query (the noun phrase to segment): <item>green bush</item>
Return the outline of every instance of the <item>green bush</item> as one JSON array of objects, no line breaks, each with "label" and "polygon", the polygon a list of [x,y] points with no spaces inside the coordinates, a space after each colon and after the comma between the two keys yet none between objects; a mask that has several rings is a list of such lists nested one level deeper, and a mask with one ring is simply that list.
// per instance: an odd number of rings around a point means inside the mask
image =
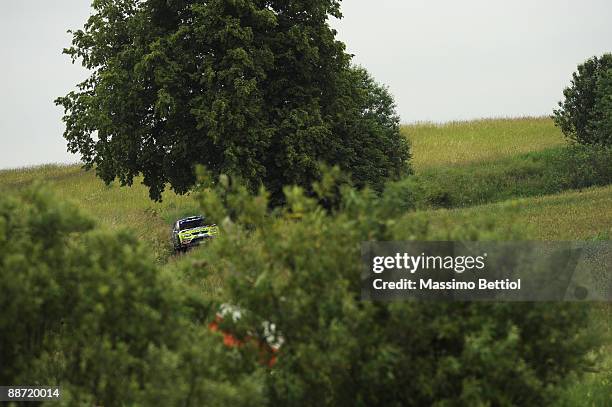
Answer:
[{"label": "green bush", "polygon": [[0,382],[7,385],[62,385],[64,405],[255,405],[262,404],[261,379],[254,366],[255,362],[225,349],[219,336],[211,334],[205,326],[211,317],[209,304],[173,276],[157,268],[150,254],[127,233],[112,234],[96,230],[93,223],[70,206],[57,202],[54,196],[35,189],[16,196],[4,194],[0,198],[0,305],[3,311],[0,315]]},{"label": "green bush", "polygon": [[556,124],[566,136],[580,144],[589,144],[612,145],[612,54],[607,53],[599,57],[593,57],[578,66],[577,72],[574,72],[570,87],[566,88],[563,93],[565,98],[553,112],[553,118]]},{"label": "green bush", "polygon": [[588,187],[596,185],[607,185],[612,183],[612,145],[608,146],[578,146],[564,150],[558,159],[553,162],[547,175],[549,179],[557,180],[558,190],[571,188],[576,189]]},{"label": "green bush", "polygon": [[610,390],[612,387],[612,358],[610,358],[610,344],[612,344],[612,327],[610,324],[610,317],[612,314],[612,303],[592,304],[594,315],[592,329],[598,329],[604,334],[604,343],[609,345],[603,347],[594,354],[599,363],[596,369],[591,369],[584,377],[571,383],[563,392],[559,405],[559,407],[586,406],[604,406],[609,404],[610,394]]},{"label": "green bush", "polygon": [[[546,405],[553,401],[569,375],[578,375],[590,361],[586,356],[596,342],[588,331],[588,308],[573,304],[384,303],[360,301],[360,242],[364,240],[471,240],[520,239],[516,229],[499,229],[494,218],[465,219],[448,227],[433,227],[425,216],[403,216],[394,203],[404,195],[387,193],[382,199],[367,189],[359,191],[336,182],[338,170],[332,170],[313,189],[318,197],[309,197],[300,187],[285,187],[287,206],[269,213],[268,195],[263,189],[256,197],[227,177],[200,195],[203,212],[222,225],[223,234],[202,249],[163,269],[157,268],[149,253],[126,233],[112,234],[97,230],[94,224],[71,207],[36,189],[17,195],[0,195],[0,305],[4,311],[0,317],[1,381],[8,384],[60,384],[64,390],[63,405],[391,405]],[[223,321],[221,326],[246,343],[242,347],[227,348],[207,327],[222,302],[239,307],[242,318]],[[283,341],[273,367],[261,362],[271,355],[265,343]],[[337,202],[324,209],[319,203],[339,198]]]},{"label": "green bush", "polygon": [[[299,187],[284,188],[288,205],[271,217],[267,211],[267,194],[263,191],[251,198],[245,189],[225,179],[215,188],[203,191],[200,197],[204,212],[222,224],[223,235],[203,250],[197,251],[182,271],[193,284],[205,285],[202,281],[213,279],[221,280],[215,292],[219,298],[240,308],[244,316],[232,325],[237,335],[255,335],[263,341],[266,337],[265,323],[274,323],[274,339],[284,339],[276,364],[265,378],[266,394],[272,405],[302,406],[339,405],[353,406],[378,405],[416,406],[425,405],[546,405],[553,401],[567,375],[588,363],[586,355],[594,343],[586,330],[588,308],[570,304],[389,303],[360,301],[360,242],[366,240],[429,240],[520,239],[514,229],[500,230],[490,218],[469,219],[450,228],[433,229],[425,217],[401,217],[391,203],[403,194],[389,195],[378,200],[371,192],[341,187],[342,200],[339,209],[325,210]],[[319,200],[335,192],[332,174],[315,187]]]}]

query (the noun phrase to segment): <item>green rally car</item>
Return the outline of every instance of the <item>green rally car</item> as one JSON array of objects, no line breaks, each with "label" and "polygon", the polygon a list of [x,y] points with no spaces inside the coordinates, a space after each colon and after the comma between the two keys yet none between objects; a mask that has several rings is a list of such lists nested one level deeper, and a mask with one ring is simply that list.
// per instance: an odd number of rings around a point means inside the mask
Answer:
[{"label": "green rally car", "polygon": [[172,232],[172,240],[175,252],[181,251],[185,251],[190,248],[196,246],[207,239],[214,238],[218,233],[218,227],[214,224],[206,224],[204,216],[193,216],[177,220],[174,224]]}]

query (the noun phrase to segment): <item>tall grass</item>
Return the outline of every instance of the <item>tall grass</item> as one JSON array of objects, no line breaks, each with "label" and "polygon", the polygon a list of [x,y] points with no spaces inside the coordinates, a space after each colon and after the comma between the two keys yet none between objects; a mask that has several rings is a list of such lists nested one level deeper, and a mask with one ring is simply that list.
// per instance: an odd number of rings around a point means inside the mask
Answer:
[{"label": "tall grass", "polygon": [[445,227],[456,222],[460,219],[464,222],[472,217],[479,216],[485,213],[491,215],[500,227],[512,224],[523,228],[529,238],[539,240],[586,240],[594,238],[599,235],[612,234],[612,185],[602,187],[594,187],[579,191],[572,191],[558,194],[521,199],[457,209],[441,209],[425,211],[433,227]]},{"label": "tall grass", "polygon": [[146,187],[141,184],[142,178],[137,178],[131,187],[122,187],[115,183],[108,186],[96,176],[93,171],[85,171],[78,166],[47,165],[37,167],[0,171],[0,189],[16,189],[23,188],[36,182],[42,183],[56,191],[61,198],[71,201],[95,219],[102,226],[109,229],[130,228],[135,239],[144,241],[152,250],[159,261],[165,261],[172,253],[170,242],[170,226],[175,219],[182,216],[200,213],[197,204],[191,197],[178,195],[171,191],[164,191],[162,203],[151,201]]},{"label": "tall grass", "polygon": [[577,189],[600,185],[612,184],[612,148],[601,148],[577,146],[569,147],[563,146],[545,150],[504,158],[494,162],[472,163],[461,165],[424,169],[418,173],[392,185],[395,190],[404,188],[403,195],[412,200],[417,208],[440,207],[465,207],[517,198],[552,194],[572,189]]},{"label": "tall grass", "polygon": [[563,135],[554,125],[551,119],[543,117],[528,117],[515,119],[489,119],[441,124],[423,123],[402,126],[402,132],[410,141],[412,145],[413,165],[417,172],[427,168],[497,160],[520,154],[541,150],[561,145],[565,143]]}]

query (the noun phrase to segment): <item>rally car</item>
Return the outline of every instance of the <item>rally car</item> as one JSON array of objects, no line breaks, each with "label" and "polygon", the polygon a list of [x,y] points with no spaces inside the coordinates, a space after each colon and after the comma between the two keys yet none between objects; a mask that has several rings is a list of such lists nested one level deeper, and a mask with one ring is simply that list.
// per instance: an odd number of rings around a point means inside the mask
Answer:
[{"label": "rally car", "polygon": [[218,233],[218,227],[214,224],[206,224],[205,218],[201,216],[193,216],[177,220],[174,224],[172,232],[172,240],[175,252],[184,251],[199,244],[203,241],[215,237]]}]

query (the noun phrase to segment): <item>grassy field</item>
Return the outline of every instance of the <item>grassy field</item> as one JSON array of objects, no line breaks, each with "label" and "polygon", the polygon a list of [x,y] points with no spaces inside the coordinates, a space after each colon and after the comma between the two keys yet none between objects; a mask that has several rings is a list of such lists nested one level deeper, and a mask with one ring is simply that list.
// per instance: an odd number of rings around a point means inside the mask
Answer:
[{"label": "grassy field", "polygon": [[551,119],[541,117],[535,118],[501,119],[489,119],[441,124],[423,123],[402,126],[402,132],[412,143],[413,167],[418,172],[426,168],[496,160],[514,155],[541,150],[565,144],[565,140],[559,129],[555,127]]},{"label": "grassy field", "polygon": [[175,219],[185,215],[198,213],[198,206],[190,196],[181,196],[169,191],[164,192],[162,203],[150,201],[146,187],[141,184],[142,179],[136,179],[132,187],[121,187],[116,183],[107,186],[90,171],[86,171],[77,166],[46,165],[32,168],[0,171],[0,187],[10,190],[22,188],[39,181],[56,192],[59,197],[73,202],[86,213],[96,219],[100,225],[109,229],[130,228],[137,238],[146,242],[152,249],[159,261],[165,261],[172,253],[170,242],[170,226]]},{"label": "grassy field", "polygon": [[[598,155],[568,152],[567,143],[550,118],[521,118],[517,119],[492,119],[442,124],[418,124],[402,127],[413,147],[415,178],[407,183],[424,202],[417,202],[417,206],[423,208],[440,206],[458,209],[435,209],[426,211],[434,223],[452,223],[457,217],[466,218],[484,212],[494,215],[500,224],[512,222],[525,229],[532,238],[545,240],[582,239],[610,235],[612,228],[612,158],[609,152]],[[588,188],[589,184],[600,186]]]},{"label": "grassy field", "polygon": [[452,224],[458,218],[469,221],[470,217],[485,214],[494,216],[500,226],[507,226],[511,223],[522,227],[527,237],[536,240],[586,240],[599,236],[605,236],[612,233],[612,186],[590,188],[580,191],[572,191],[559,194],[520,199],[470,207],[469,208],[426,210],[432,224],[442,226],[446,224]]},{"label": "grassy field", "polygon": [[426,168],[396,184],[415,200],[415,206],[422,209],[442,207],[447,208],[467,207],[519,198],[548,195],[595,186],[603,186],[612,184],[612,149],[603,149],[579,146],[560,146],[538,151],[503,158],[496,161],[478,162],[459,165]]}]

